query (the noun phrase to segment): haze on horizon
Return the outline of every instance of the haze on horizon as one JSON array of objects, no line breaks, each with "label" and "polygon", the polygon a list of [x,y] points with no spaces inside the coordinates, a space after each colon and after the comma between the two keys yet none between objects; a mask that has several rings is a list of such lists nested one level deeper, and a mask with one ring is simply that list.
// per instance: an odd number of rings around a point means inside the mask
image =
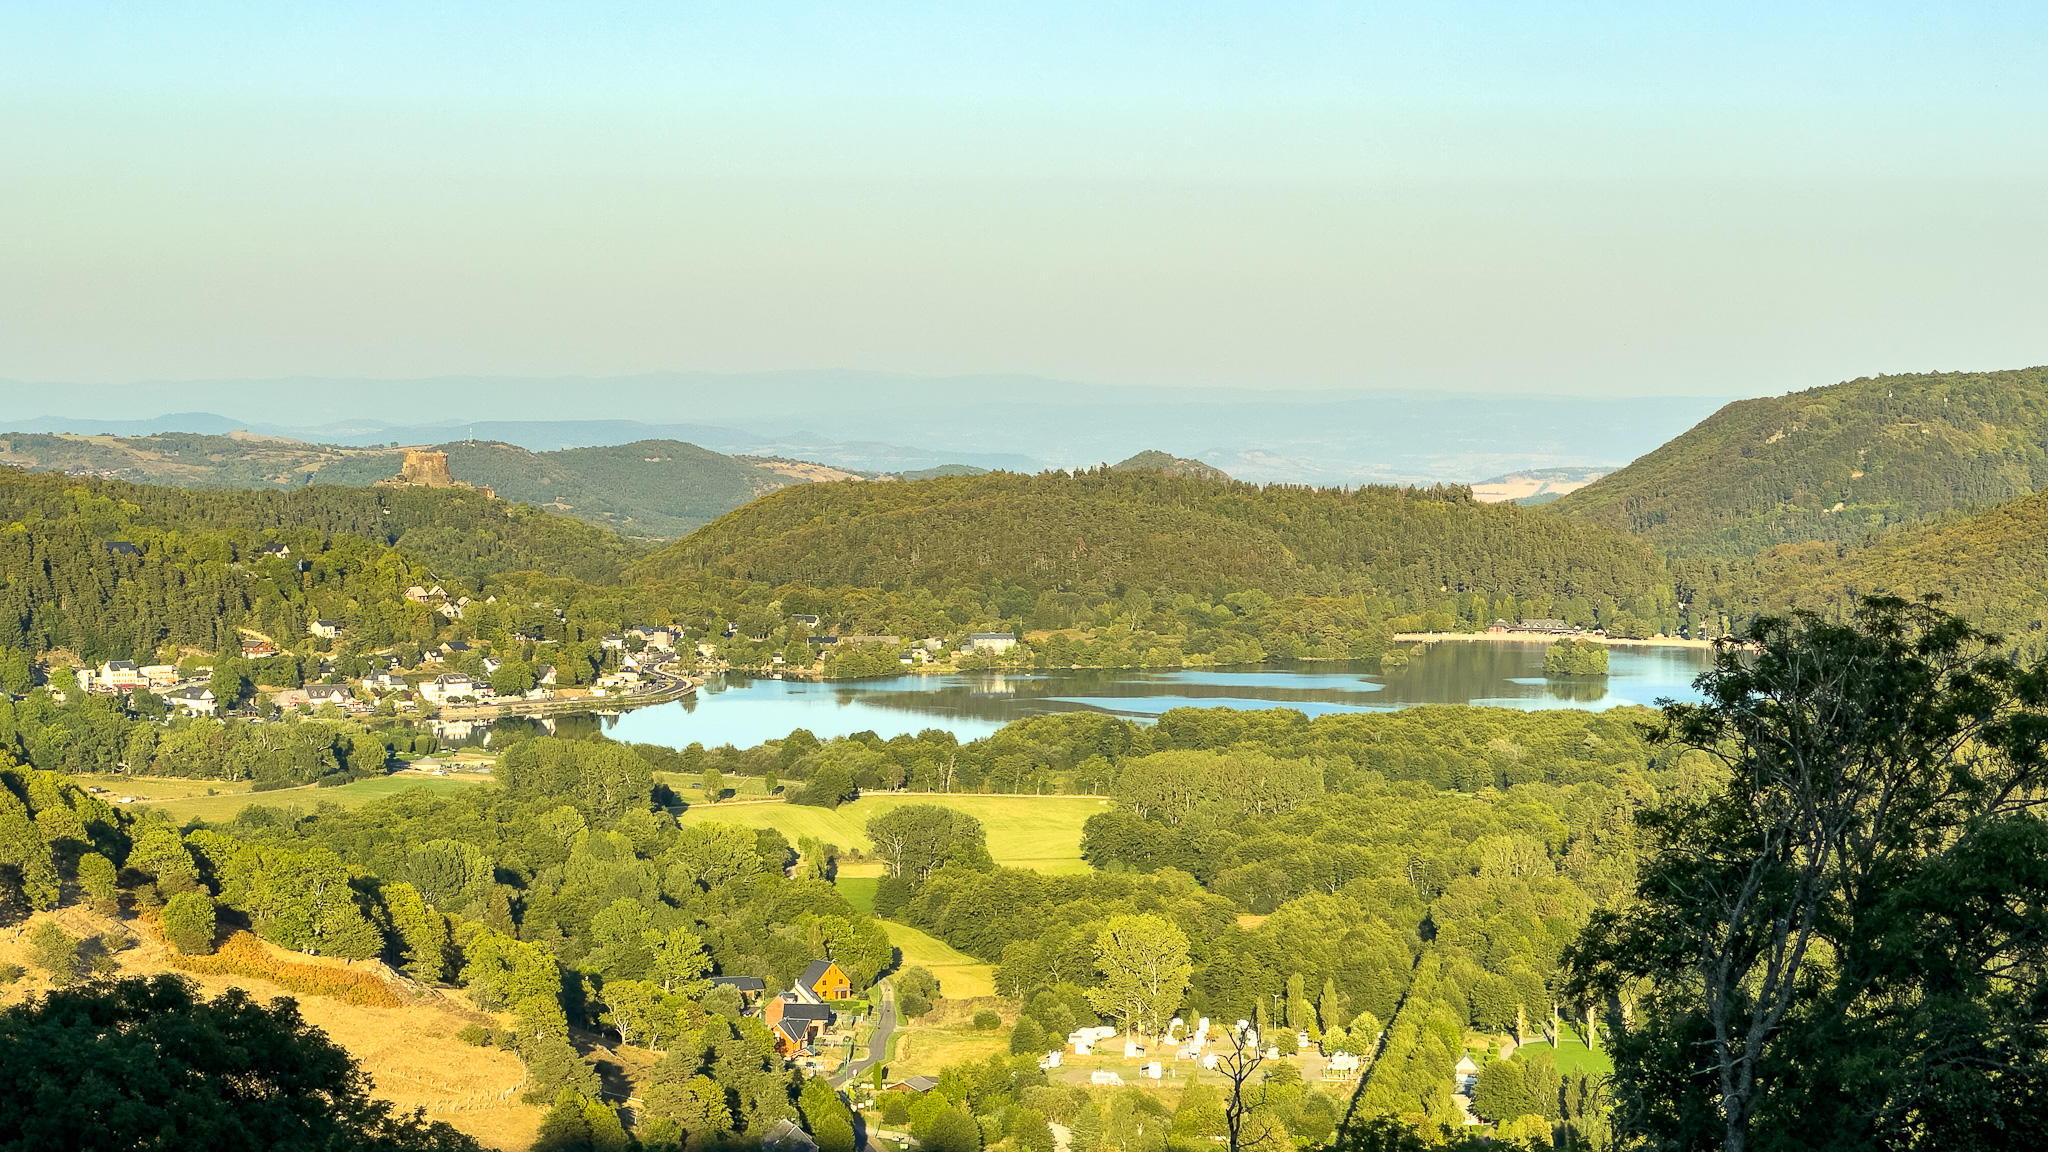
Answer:
[{"label": "haze on horizon", "polygon": [[2048,72],[2048,9],[2027,5],[1585,5],[1544,13],[1519,5],[456,5],[22,4],[12,5],[0,64],[0,379],[86,383],[221,378],[607,377],[652,372],[860,371],[930,377],[1014,374],[1114,385],[1712,396],[1762,395],[1877,372],[2011,367],[2048,361]]}]

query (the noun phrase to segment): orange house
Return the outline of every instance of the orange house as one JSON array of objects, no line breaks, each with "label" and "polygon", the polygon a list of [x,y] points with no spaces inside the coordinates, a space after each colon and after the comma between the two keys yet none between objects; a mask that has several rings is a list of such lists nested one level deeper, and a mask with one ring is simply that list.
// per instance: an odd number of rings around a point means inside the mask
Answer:
[{"label": "orange house", "polygon": [[807,1002],[816,1003],[847,999],[851,994],[851,980],[833,960],[818,960],[811,963],[801,976],[794,991]]}]

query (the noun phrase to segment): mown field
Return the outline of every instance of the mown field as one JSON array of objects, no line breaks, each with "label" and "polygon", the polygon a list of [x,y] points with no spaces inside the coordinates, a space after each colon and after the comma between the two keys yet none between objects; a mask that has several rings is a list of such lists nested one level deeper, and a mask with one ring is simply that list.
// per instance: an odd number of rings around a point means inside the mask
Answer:
[{"label": "mown field", "polygon": [[1106,808],[1110,802],[1100,797],[1047,796],[907,795],[867,795],[834,811],[776,802],[694,804],[680,817],[684,823],[712,822],[778,829],[794,843],[802,837],[814,837],[843,849],[868,850],[871,846],[863,829],[869,817],[906,804],[938,804],[971,814],[981,821],[987,833],[989,850],[999,865],[1056,873],[1082,873],[1088,870],[1079,853],[1081,830],[1088,817]]}]

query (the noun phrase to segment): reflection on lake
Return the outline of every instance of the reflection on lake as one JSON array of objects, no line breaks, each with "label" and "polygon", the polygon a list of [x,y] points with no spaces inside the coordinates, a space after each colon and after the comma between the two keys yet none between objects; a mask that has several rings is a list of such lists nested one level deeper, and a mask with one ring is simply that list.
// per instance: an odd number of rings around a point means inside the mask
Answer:
[{"label": "reflection on lake", "polygon": [[688,744],[751,746],[802,727],[825,739],[871,729],[886,738],[930,728],[946,729],[963,741],[980,738],[1021,717],[1067,711],[1095,711],[1146,721],[1174,707],[1296,708],[1312,716],[1333,712],[1387,711],[1421,704],[1460,703],[1527,709],[1576,708],[1597,710],[1626,705],[1652,705],[1658,698],[1697,699],[1689,683],[1709,664],[1709,650],[1683,647],[1610,648],[1610,674],[1603,679],[1547,680],[1541,674],[1544,643],[1446,642],[1431,645],[1404,668],[1382,671],[1377,663],[1313,664],[1289,668],[1159,671],[1086,671],[912,675],[867,681],[826,683],[733,676],[714,677],[693,697],[581,721],[601,724],[614,739],[682,747]]}]

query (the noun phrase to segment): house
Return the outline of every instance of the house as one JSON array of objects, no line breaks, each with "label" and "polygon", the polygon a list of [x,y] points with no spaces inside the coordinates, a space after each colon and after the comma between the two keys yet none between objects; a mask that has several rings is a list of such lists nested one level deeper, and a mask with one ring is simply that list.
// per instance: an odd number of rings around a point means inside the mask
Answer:
[{"label": "house", "polygon": [[317,706],[329,703],[344,707],[354,703],[354,695],[345,684],[319,684],[306,686],[305,691],[308,703]]},{"label": "house", "polygon": [[743,976],[722,976],[712,978],[711,982],[714,987],[725,986],[734,988],[741,996],[743,1003],[752,1003],[765,994],[766,984],[762,978]]},{"label": "house", "polygon": [[1493,634],[1502,634],[1510,631],[1510,627],[1505,620],[1496,618],[1487,629],[1488,633]]},{"label": "house", "polygon": [[602,648],[610,650],[618,650],[623,651],[625,647],[625,638],[618,634],[608,634],[601,638],[600,643]]},{"label": "house", "polygon": [[1571,635],[1581,633],[1583,630],[1560,619],[1548,618],[1523,619],[1520,631],[1559,635]]},{"label": "house", "polygon": [[258,548],[255,553],[258,558],[282,557],[291,555],[291,549],[285,544],[281,542],[270,542]]},{"label": "house", "polygon": [[246,658],[255,658],[275,655],[277,650],[269,640],[243,640],[240,645],[242,655]]},{"label": "house", "polygon": [[100,669],[98,678],[101,686],[118,691],[144,686],[148,680],[133,661],[116,660],[106,662]]},{"label": "house", "polygon": [[551,665],[544,665],[535,669],[534,676],[536,686],[553,686],[557,684],[557,676],[556,669]]},{"label": "house", "polygon": [[421,683],[418,690],[421,699],[431,703],[442,704],[453,698],[475,696],[477,692],[476,686],[468,675],[457,673],[437,675],[433,680]]},{"label": "house", "polygon": [[778,1052],[788,1056],[807,1047],[832,1023],[833,1012],[824,1005],[805,1001],[792,991],[783,993],[767,1002],[763,1011],[763,1021],[774,1035]]},{"label": "house", "polygon": [[406,599],[416,603],[425,603],[428,598],[428,592],[420,586],[415,585],[408,588],[404,594]]},{"label": "house", "polygon": [[1001,633],[971,633],[968,639],[967,647],[976,653],[1002,653],[1014,648],[1019,641],[1015,633],[1003,632]]},{"label": "house", "polygon": [[829,1001],[847,999],[851,993],[851,980],[833,960],[814,960],[800,976],[794,991],[808,1003],[819,1004]]},{"label": "house", "polygon": [[207,685],[192,685],[173,689],[164,695],[166,702],[173,707],[195,715],[213,715],[218,711],[214,695]]},{"label": "house", "polygon": [[498,657],[485,657],[482,661],[482,666],[486,675],[493,675],[503,667],[504,662]]},{"label": "house", "polygon": [[1454,1070],[1455,1092],[1470,1095],[1475,1089],[1479,1075],[1479,1067],[1468,1054],[1461,1057]]},{"label": "house", "polygon": [[818,1143],[793,1120],[786,1118],[778,1121],[762,1135],[759,1145],[763,1152],[818,1152]]},{"label": "house", "polygon": [[363,683],[374,692],[385,692],[403,690],[409,686],[403,677],[394,672],[388,671],[365,676]]},{"label": "house", "polygon": [[901,1079],[885,1085],[885,1090],[902,1090],[920,1093],[928,1092],[936,1088],[939,1082],[938,1077],[926,1075],[920,1075]]},{"label": "house", "polygon": [[176,666],[167,664],[143,666],[139,670],[147,683],[153,687],[166,687],[176,684],[179,678]]},{"label": "house", "polygon": [[134,544],[123,541],[109,541],[104,545],[110,554],[134,557],[142,556],[142,550]]},{"label": "house", "polygon": [[813,614],[793,614],[791,618],[793,622],[810,627],[817,627],[820,623],[820,616]]},{"label": "house", "polygon": [[629,632],[640,638],[647,647],[669,649],[673,647],[675,635],[671,629],[660,627],[636,627]]},{"label": "house", "polygon": [[337,639],[343,628],[342,622],[329,619],[315,619],[309,627],[310,633],[317,637],[328,639]]},{"label": "house", "polygon": [[471,646],[464,641],[458,639],[445,642],[440,646],[440,650],[446,657],[458,658],[470,651]]}]

